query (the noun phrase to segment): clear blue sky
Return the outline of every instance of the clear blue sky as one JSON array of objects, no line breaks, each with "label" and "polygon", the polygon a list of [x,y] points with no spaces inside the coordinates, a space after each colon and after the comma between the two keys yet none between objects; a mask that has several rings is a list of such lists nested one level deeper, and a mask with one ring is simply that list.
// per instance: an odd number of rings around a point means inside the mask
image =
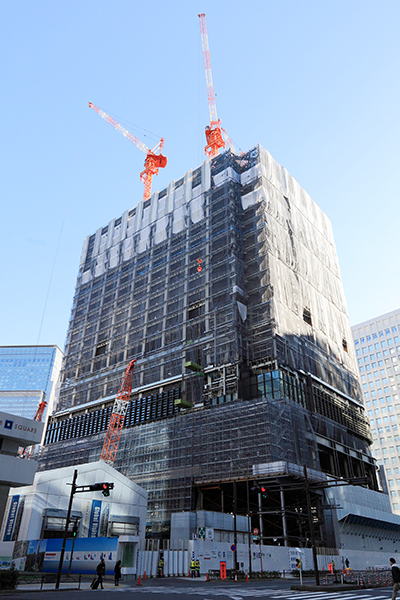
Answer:
[{"label": "clear blue sky", "polygon": [[53,344],[64,347],[83,239],[140,201],[143,191],[139,178],[145,156],[88,108],[88,100],[114,115],[138,137],[147,129],[143,141],[151,147],[164,135],[168,165],[153,182],[153,190],[162,188],[202,162],[208,112],[198,13],[206,13],[218,114],[232,139],[244,151],[260,142],[297,180],[332,220],[351,323],[356,323],[400,307],[398,264],[400,211],[399,196],[400,1],[334,0],[160,1],[122,0],[108,1],[1,0],[0,115],[1,268],[0,345]]}]

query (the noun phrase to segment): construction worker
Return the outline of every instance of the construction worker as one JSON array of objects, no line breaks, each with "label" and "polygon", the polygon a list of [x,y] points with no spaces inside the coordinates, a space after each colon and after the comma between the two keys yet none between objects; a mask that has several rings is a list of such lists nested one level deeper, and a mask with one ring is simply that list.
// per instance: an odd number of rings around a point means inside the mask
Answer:
[{"label": "construction worker", "polygon": [[195,565],[196,577],[200,577],[200,562],[197,558],[195,561]]},{"label": "construction worker", "polygon": [[164,560],[161,556],[158,565],[158,577],[163,577]]},{"label": "construction worker", "polygon": [[190,574],[191,578],[195,578],[196,576],[196,563],[194,559],[192,559],[190,565]]}]

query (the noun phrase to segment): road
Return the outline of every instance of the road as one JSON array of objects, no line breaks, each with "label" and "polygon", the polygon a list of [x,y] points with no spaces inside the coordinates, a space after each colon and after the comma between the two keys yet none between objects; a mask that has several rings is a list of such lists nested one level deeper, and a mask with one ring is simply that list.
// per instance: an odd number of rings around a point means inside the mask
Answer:
[{"label": "road", "polygon": [[100,594],[103,600],[127,600],[133,597],[139,600],[155,600],[160,597],[164,600],[225,600],[246,600],[257,599],[280,600],[390,600],[392,591],[391,587],[360,590],[338,591],[299,592],[290,590],[291,581],[271,581],[237,582],[205,581],[172,578],[160,580],[145,580],[139,588],[135,582],[122,584],[118,587],[113,586],[111,582],[106,582],[104,590],[91,590],[88,582],[83,582],[81,590],[62,589],[57,591],[46,585],[43,591],[33,591],[32,586],[23,586],[15,592],[6,592],[8,599],[20,599],[29,588],[28,600],[60,600],[60,596],[68,600],[88,600],[88,595],[93,596]]}]

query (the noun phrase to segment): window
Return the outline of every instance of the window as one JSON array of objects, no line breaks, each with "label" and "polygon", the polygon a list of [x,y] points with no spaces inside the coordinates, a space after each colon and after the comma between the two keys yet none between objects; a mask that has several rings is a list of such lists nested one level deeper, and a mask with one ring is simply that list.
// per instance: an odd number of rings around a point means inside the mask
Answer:
[{"label": "window", "polygon": [[396,491],[391,491],[390,494],[392,497],[396,497],[397,494]]},{"label": "window", "polygon": [[393,506],[394,510],[398,510],[399,508],[399,504],[397,503],[393,503]]},{"label": "window", "polygon": [[360,338],[360,342],[363,343],[365,342],[365,338]]},{"label": "window", "polygon": [[347,341],[344,337],[342,340],[342,345],[345,352],[348,352],[348,348]]},{"label": "window", "polygon": [[355,346],[359,345],[359,340],[355,340]]},{"label": "window", "polygon": [[389,487],[393,487],[394,485],[394,480],[390,479],[391,480],[388,480]]},{"label": "window", "polygon": [[377,339],[377,337],[378,337],[376,333],[374,333],[372,337],[374,338],[372,339]]},{"label": "window", "polygon": [[[369,345],[368,348],[369,352],[373,352],[374,348],[373,345]],[[378,347],[379,349],[379,345],[378,343]],[[376,348],[376,343],[375,346]]]},{"label": "window", "polygon": [[303,319],[305,322],[311,326],[312,326],[312,321],[310,308],[306,307],[303,309]]},{"label": "window", "polygon": [[371,336],[369,335],[366,337],[367,341],[371,341]]}]

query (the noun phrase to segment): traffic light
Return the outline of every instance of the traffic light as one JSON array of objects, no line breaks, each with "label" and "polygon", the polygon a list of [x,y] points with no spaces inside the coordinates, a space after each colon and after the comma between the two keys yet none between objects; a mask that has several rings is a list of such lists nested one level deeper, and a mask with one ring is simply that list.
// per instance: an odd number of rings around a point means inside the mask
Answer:
[{"label": "traffic light", "polygon": [[114,483],[108,482],[101,482],[103,483],[99,483],[91,484],[89,487],[91,491],[102,491],[103,495],[107,498],[110,494],[110,489],[111,491],[114,487]]},{"label": "traffic light", "polygon": [[105,482],[103,483],[102,484],[102,492],[105,497],[108,497],[110,494],[110,490],[114,488],[114,484],[113,483]]},{"label": "traffic light", "polygon": [[73,538],[76,538],[78,533],[78,527],[79,529],[78,524],[76,520],[73,525],[72,534]]},{"label": "traffic light", "polygon": [[268,494],[267,489],[263,486],[257,485],[255,484],[251,489],[250,491],[253,493],[260,493],[263,499],[267,499],[268,498]]},{"label": "traffic light", "polygon": [[301,560],[298,558],[296,558],[296,568],[300,570],[302,567]]}]

